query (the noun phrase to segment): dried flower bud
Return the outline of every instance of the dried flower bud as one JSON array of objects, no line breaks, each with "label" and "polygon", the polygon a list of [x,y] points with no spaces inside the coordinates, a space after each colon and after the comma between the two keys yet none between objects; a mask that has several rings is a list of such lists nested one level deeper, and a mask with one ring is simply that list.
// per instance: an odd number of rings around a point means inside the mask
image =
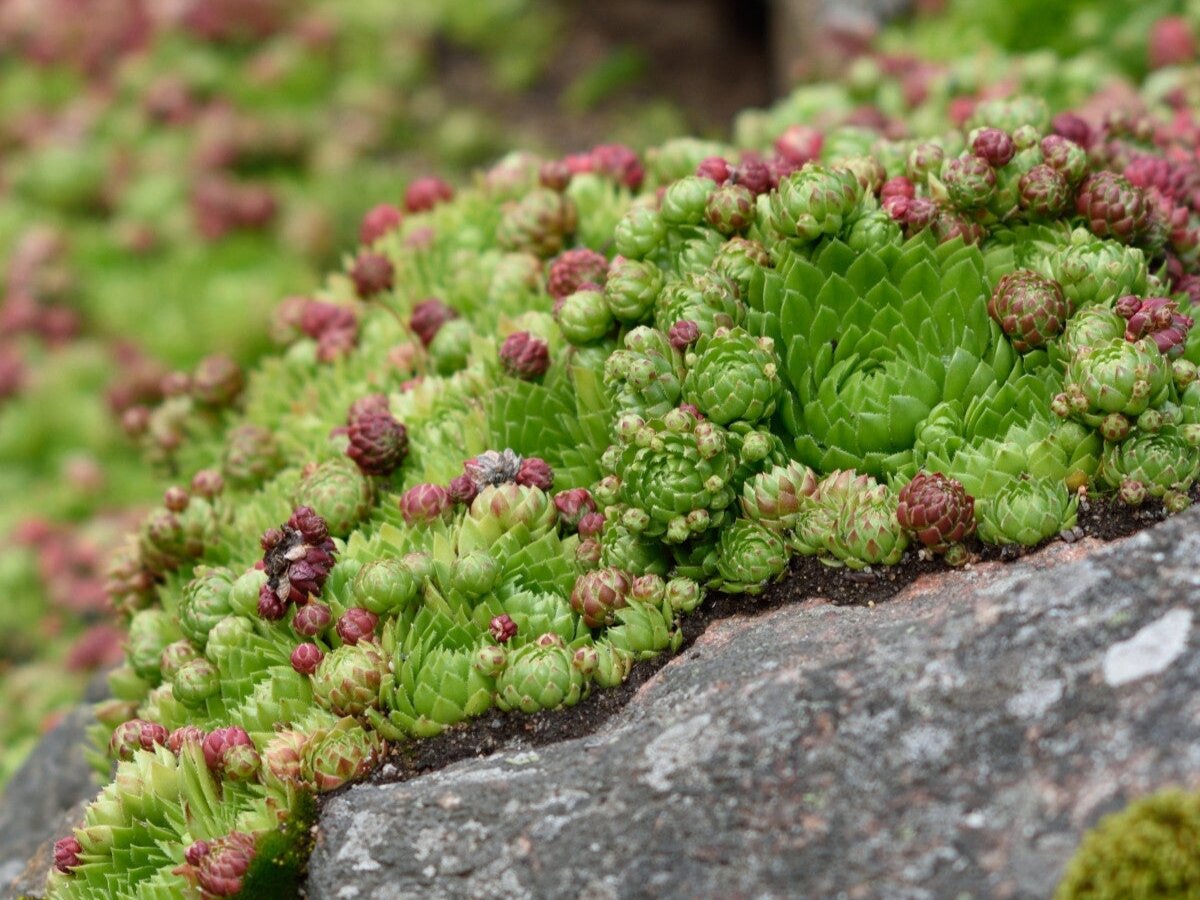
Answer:
[{"label": "dried flower bud", "polygon": [[508,614],[501,614],[492,618],[489,626],[489,630],[494,639],[499,643],[505,643],[512,639],[518,632],[518,627]]}]

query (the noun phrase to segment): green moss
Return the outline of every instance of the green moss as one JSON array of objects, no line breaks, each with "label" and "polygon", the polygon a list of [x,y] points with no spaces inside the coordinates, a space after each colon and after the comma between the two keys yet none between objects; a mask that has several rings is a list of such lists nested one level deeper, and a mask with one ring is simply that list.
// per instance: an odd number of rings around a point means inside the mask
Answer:
[{"label": "green moss", "polygon": [[275,830],[266,834],[260,839],[257,853],[244,878],[241,896],[259,898],[282,898],[298,896],[307,870],[307,861],[312,850],[313,836],[312,828],[316,822],[318,811],[315,796],[309,792],[298,797],[289,814],[289,818]]},{"label": "green moss", "polygon": [[1120,812],[1106,816],[1085,837],[1055,894],[1056,900],[1140,900],[1200,897],[1200,793],[1167,790],[1139,800]]}]

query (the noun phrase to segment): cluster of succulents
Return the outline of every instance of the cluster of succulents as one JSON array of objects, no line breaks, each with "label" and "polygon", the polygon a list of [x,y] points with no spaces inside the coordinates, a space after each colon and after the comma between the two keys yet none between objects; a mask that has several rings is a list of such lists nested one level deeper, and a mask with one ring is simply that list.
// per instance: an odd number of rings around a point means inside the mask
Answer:
[{"label": "cluster of succulents", "polygon": [[1200,274],[1200,127],[1180,94],[1165,93],[1161,110],[1074,115],[1023,95],[977,102],[958,128],[909,136],[847,111],[844,123],[795,118],[738,146],[683,138],[641,155],[612,143],[560,159],[513,153],[462,188],[426,183],[404,213],[372,210],[363,221],[362,246],[312,294],[279,310],[287,347],[236,379],[217,363],[179,390],[170,458],[176,482],[110,565],[111,590],[128,623],[125,663],[114,671],[93,732],[96,767],[116,775],[57,849],[52,897],[233,895],[284,871],[277,835],[311,813],[310,797],[365,775],[394,745],[434,735],[491,710],[526,714],[568,706],[627,678],[635,663],[680,647],[683,621],[713,590],[756,595],[804,555],[836,569],[876,571],[924,555],[962,566],[983,546],[1035,545],[1075,526],[1080,496],[1105,494],[1133,506],[1158,497],[1169,512],[1185,506],[1200,469],[1200,341],[1191,332]]},{"label": "cluster of succulents", "polygon": [[[327,0],[153,3],[144,0],[48,0],[47,3],[0,3],[0,535],[18,537],[45,519],[56,533],[101,511],[147,507],[161,491],[162,473],[188,467],[174,458],[184,439],[221,434],[232,409],[237,408],[245,366],[297,330],[317,340],[326,359],[352,348],[359,335],[352,309],[298,298],[361,235],[366,241],[445,196],[449,186],[439,178],[419,177],[434,157],[447,176],[533,138],[438,79],[439,57],[446,47],[486,69],[497,94],[509,95],[540,76],[564,23],[543,0],[348,5]],[[92,630],[104,612],[102,600],[85,608],[57,603],[54,579],[24,577],[42,551],[13,538],[0,548],[0,584],[19,630],[26,633],[4,657],[43,664],[106,658],[117,646],[111,631]],[[89,666],[0,720],[0,785],[40,730],[42,719],[79,694]],[[271,453],[256,453],[253,428],[230,445],[230,482],[254,477],[274,463]],[[120,528],[90,527],[71,543],[103,557],[120,550]],[[46,680],[0,669],[0,685],[25,693]],[[96,597],[105,580],[97,569],[80,596]],[[296,295],[288,316],[272,313],[280,296]],[[97,634],[110,634],[110,649],[95,653]],[[537,365],[536,347],[522,355],[522,366]],[[390,198],[362,218],[373,198]]]}]

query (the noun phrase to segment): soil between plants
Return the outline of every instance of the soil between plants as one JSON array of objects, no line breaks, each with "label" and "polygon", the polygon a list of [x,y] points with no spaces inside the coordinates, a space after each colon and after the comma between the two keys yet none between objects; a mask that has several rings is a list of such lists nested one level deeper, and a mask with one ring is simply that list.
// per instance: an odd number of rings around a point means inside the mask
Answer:
[{"label": "soil between plants", "polygon": [[[711,623],[734,616],[757,616],[785,604],[820,598],[837,605],[870,605],[886,601],[921,576],[949,569],[939,558],[925,558],[911,550],[900,564],[874,572],[855,572],[827,565],[812,557],[795,557],[787,577],[769,586],[758,597],[711,593],[703,606],[682,620],[683,644],[677,654],[664,653],[654,659],[636,663],[625,683],[615,688],[595,691],[575,706],[532,714],[492,712],[449,728],[440,735],[395,746],[365,782],[383,784],[403,782],[441,769],[463,759],[487,756],[503,750],[524,750],[581,737],[593,732],[629,701],[639,688],[676,655],[683,655]],[[1161,502],[1151,500],[1135,510],[1109,498],[1094,498],[1081,501],[1077,526],[1071,534],[1051,540],[1078,540],[1088,537],[1106,541],[1128,536],[1167,517]],[[976,540],[968,546],[978,561],[1013,561],[1039,548],[985,546]],[[321,797],[322,804],[350,786]],[[1200,485],[1192,491],[1192,500],[1200,500]]]}]

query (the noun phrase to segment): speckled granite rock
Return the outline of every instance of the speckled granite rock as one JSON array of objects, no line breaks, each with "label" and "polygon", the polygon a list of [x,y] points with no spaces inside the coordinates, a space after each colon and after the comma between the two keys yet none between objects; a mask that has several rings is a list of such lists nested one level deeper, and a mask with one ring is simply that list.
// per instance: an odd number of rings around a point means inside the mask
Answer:
[{"label": "speckled granite rock", "polygon": [[[31,857],[36,858],[51,849],[54,840],[62,836],[78,816],[81,802],[93,796],[100,787],[84,755],[86,727],[93,721],[89,706],[82,706],[67,714],[59,724],[48,733],[13,776],[0,799],[0,888],[5,888],[7,896],[14,896],[32,889],[43,879],[23,872],[28,869]],[[89,688],[88,700],[99,700],[106,691],[103,679],[98,677]]]},{"label": "speckled granite rock", "polygon": [[871,608],[842,608],[815,601],[720,623],[651,680],[600,732],[581,740],[465,762],[405,784],[356,787],[327,805],[308,885],[312,898],[723,897],[1047,897],[1085,828],[1132,797],[1174,782],[1200,786],[1200,628],[1193,617],[1200,597],[1200,511],[1193,511],[1121,543],[1061,545],[1012,565],[990,564],[916,583],[893,600]]}]

